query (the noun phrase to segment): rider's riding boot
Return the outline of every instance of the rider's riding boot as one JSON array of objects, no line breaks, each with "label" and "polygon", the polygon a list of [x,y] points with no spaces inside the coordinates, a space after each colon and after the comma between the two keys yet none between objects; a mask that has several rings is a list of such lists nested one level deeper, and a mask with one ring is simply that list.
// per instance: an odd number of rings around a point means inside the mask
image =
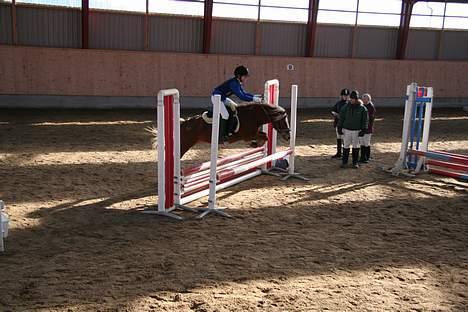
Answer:
[{"label": "rider's riding boot", "polygon": [[234,116],[230,114],[229,117],[229,119],[227,121],[227,128],[226,133],[230,136],[234,134]]},{"label": "rider's riding boot", "polygon": [[359,154],[359,150],[361,149],[357,148],[352,148],[352,160],[353,168],[355,168],[355,169],[359,168],[358,162]]},{"label": "rider's riding boot", "polygon": [[336,158],[338,159],[342,157],[342,139],[337,139],[337,143],[336,147],[337,149],[337,153],[333,156],[332,157],[332,158]]},{"label": "rider's riding boot", "polygon": [[360,156],[359,163],[368,163],[367,156],[367,147],[363,146],[361,146],[360,149]]},{"label": "rider's riding boot", "polygon": [[223,144],[228,141],[229,138],[227,133],[228,121],[222,118],[220,118],[219,121],[219,144]]},{"label": "rider's riding boot", "polygon": [[350,148],[343,148],[343,154],[341,168],[346,168],[347,166],[350,152]]}]

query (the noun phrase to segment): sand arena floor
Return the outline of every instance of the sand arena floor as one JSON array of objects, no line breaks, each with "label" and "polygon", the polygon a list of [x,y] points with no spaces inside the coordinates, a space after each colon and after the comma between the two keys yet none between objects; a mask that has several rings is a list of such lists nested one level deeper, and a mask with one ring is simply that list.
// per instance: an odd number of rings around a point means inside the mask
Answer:
[{"label": "sand arena floor", "polygon": [[[0,198],[6,202],[11,224],[6,254],[0,255],[0,311],[468,311],[468,184],[448,178],[424,174],[414,179],[392,177],[380,168],[393,165],[400,145],[402,110],[379,109],[374,140],[373,161],[357,170],[339,168],[339,161],[330,159],[335,149],[335,140],[330,118],[327,111],[299,111],[296,169],[310,178],[310,182],[294,181],[282,182],[271,176],[259,177],[219,193],[219,205],[228,207],[233,219],[211,216],[201,221],[193,219],[181,222],[140,214],[138,210],[156,203],[156,154],[144,129],[151,124],[154,117],[151,111],[22,111],[1,110],[0,115]],[[431,148],[468,154],[468,113],[460,110],[435,110],[430,142]],[[201,145],[184,156],[184,165],[207,161],[209,145]],[[235,144],[222,150],[222,155],[242,150],[245,144]],[[192,204],[202,206],[206,198]]]}]

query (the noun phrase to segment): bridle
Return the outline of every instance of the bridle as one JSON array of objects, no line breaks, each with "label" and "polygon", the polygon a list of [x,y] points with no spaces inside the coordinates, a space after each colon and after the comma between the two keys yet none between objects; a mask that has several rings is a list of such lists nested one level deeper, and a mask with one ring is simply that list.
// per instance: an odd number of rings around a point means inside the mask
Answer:
[{"label": "bridle", "polygon": [[265,106],[261,106],[265,114],[268,118],[274,129],[281,135],[285,134],[289,134],[291,130],[289,128],[289,124],[287,128],[280,128],[281,125],[280,122],[287,118],[287,114],[285,110],[283,110],[282,117],[273,119],[272,116],[274,114],[270,114],[266,109]]}]

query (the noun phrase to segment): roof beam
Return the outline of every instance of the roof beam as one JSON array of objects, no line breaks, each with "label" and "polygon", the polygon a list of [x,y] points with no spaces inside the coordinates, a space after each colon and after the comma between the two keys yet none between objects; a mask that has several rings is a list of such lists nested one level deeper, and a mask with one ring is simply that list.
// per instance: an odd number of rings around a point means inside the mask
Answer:
[{"label": "roof beam", "polygon": [[84,49],[88,49],[89,45],[89,0],[82,0],[82,9],[81,13],[82,23],[82,48]]},{"label": "roof beam", "polygon": [[203,40],[203,53],[210,53],[211,40],[212,32],[212,20],[213,4],[213,0],[205,0],[204,3],[204,7]]},{"label": "roof beam", "polygon": [[405,54],[407,45],[409,31],[410,21],[413,7],[416,0],[402,0],[402,7],[400,17],[400,23],[398,33],[397,49],[396,54],[396,59],[401,60],[405,58]]},{"label": "roof beam", "polygon": [[316,39],[317,19],[318,14],[319,0],[309,0],[308,17],[307,28],[306,51],[305,56],[310,57],[314,56],[315,44]]},{"label": "roof beam", "polygon": [[16,0],[12,0],[11,7],[11,36],[12,44],[15,45],[17,44],[17,24],[16,19],[17,21],[16,6]]}]

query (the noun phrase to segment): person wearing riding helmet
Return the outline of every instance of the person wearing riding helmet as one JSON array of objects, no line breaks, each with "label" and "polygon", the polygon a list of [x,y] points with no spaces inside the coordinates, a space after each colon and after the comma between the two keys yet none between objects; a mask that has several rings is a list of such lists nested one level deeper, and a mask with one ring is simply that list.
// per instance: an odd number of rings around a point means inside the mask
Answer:
[{"label": "person wearing riding helmet", "polygon": [[374,125],[376,110],[370,94],[366,93],[362,95],[362,100],[364,105],[368,111],[368,115],[369,121],[367,130],[365,134],[361,139],[360,146],[361,144],[361,154],[359,162],[362,163],[366,163],[370,160],[371,144],[371,138],[374,131]]},{"label": "person wearing riding helmet", "polygon": [[[221,95],[221,100],[224,105],[221,105],[220,110],[221,119],[220,120],[220,141],[221,143],[227,140],[234,130],[235,123],[234,120],[234,111],[230,108],[237,105],[233,100],[229,98],[232,95],[236,95],[241,101],[261,103],[263,98],[259,95],[254,95],[244,91],[242,84],[246,81],[249,76],[249,71],[247,67],[241,65],[235,68],[233,77],[227,80],[213,90],[212,95],[212,104],[214,100],[214,95]],[[208,115],[212,117],[212,112]]]},{"label": "person wearing riding helmet", "polygon": [[340,94],[341,98],[333,107],[331,113],[334,117],[334,121],[333,126],[335,129],[336,134],[337,138],[336,143],[337,152],[336,153],[332,158],[341,158],[342,156],[342,150],[343,136],[339,134],[337,130],[337,126],[339,118],[339,114],[342,107],[346,105],[349,101],[349,96],[350,92],[349,89],[345,88],[346,89],[342,89]]},{"label": "person wearing riding helmet", "polygon": [[343,107],[340,112],[340,116],[337,127],[339,134],[344,135],[344,144],[342,162],[341,167],[346,169],[350,152],[350,147],[352,144],[352,158],[353,168],[359,168],[358,162],[360,146],[359,142],[359,138],[364,136],[368,127],[368,113],[363,103],[359,98],[359,92],[355,90],[350,93],[350,102]]}]

